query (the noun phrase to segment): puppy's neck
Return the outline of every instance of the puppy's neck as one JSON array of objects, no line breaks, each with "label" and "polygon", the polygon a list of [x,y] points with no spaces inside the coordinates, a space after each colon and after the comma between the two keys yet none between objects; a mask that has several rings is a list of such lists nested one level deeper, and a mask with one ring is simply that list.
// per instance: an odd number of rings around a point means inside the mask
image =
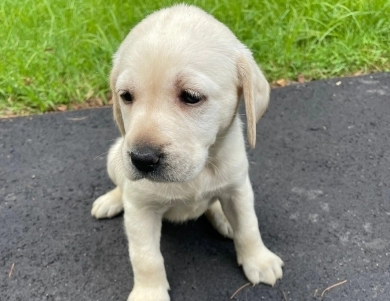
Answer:
[{"label": "puppy's neck", "polygon": [[238,112],[234,117],[231,123],[227,128],[222,131],[218,133],[214,144],[210,146],[209,151],[208,159],[206,165],[206,167],[213,169],[218,169],[220,164],[223,164],[227,161],[231,160],[235,160],[235,158],[229,158],[234,154],[240,153],[245,154],[246,153],[241,121]]}]

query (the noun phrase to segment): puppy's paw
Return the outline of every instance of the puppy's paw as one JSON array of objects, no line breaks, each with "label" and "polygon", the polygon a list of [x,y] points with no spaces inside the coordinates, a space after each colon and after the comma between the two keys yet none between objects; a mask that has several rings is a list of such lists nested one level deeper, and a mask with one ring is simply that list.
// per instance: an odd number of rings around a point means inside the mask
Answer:
[{"label": "puppy's paw", "polygon": [[222,235],[228,238],[233,239],[233,230],[222,209],[221,205],[219,201],[216,201],[215,203],[211,205],[205,213],[206,216],[215,229]]},{"label": "puppy's paw", "polygon": [[170,297],[168,293],[168,290],[162,287],[147,287],[135,286],[130,294],[130,295],[127,301],[170,301]]},{"label": "puppy's paw", "polygon": [[249,281],[253,283],[253,284],[262,283],[268,284],[272,286],[276,283],[277,280],[282,278],[283,274],[282,268],[284,264],[282,260],[276,255],[265,247],[254,256],[242,258],[240,260],[244,270],[244,272]]},{"label": "puppy's paw", "polygon": [[214,220],[213,220],[212,224],[217,231],[222,235],[225,237],[232,239],[233,239],[233,230],[229,222],[224,215],[222,216],[215,216]]},{"label": "puppy's paw", "polygon": [[113,217],[123,211],[123,205],[120,192],[118,188],[114,188],[116,189],[112,190],[96,199],[93,204],[91,212],[91,215],[98,219],[109,218]]}]

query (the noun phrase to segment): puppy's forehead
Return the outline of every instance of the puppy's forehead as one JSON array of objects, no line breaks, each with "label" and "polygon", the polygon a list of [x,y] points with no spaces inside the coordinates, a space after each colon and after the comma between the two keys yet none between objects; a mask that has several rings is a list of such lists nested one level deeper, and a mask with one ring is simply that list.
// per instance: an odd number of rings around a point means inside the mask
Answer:
[{"label": "puppy's forehead", "polygon": [[[174,61],[176,65],[188,65],[191,63],[195,65],[207,64],[212,65],[212,61],[218,60],[220,58],[227,64],[235,61],[235,57],[243,46],[228,28],[210,15],[195,7],[178,6],[171,9],[164,9],[156,12],[147,17],[132,29],[121,45],[114,59],[114,64],[121,61],[119,65],[124,65],[128,62],[130,63],[137,62],[139,66],[147,65],[148,62],[156,67],[164,67]],[[219,65],[217,61],[214,65]]]},{"label": "puppy's forehead", "polygon": [[[134,89],[142,86],[155,89],[154,88],[165,86],[187,89],[194,89],[200,92],[211,93],[217,90],[217,87],[224,85],[226,81],[232,82],[236,77],[236,62],[235,57],[228,52],[227,48],[220,51],[214,47],[199,46],[195,44],[179,45],[170,46],[161,39],[158,41],[150,41],[142,37],[142,40],[123,50],[126,54],[125,56],[121,55],[121,62],[115,66],[119,72],[118,74],[116,89]],[[207,88],[208,91],[202,91]]]}]

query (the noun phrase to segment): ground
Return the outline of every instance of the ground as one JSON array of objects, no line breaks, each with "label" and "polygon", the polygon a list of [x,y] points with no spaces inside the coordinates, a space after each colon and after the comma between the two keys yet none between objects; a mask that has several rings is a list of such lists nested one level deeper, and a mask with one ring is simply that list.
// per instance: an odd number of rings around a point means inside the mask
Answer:
[{"label": "ground", "polygon": [[[235,295],[236,300],[336,300],[348,301],[387,300],[390,292],[390,134],[390,73],[384,73],[359,77],[328,80],[273,89],[269,109],[258,125],[257,149],[249,152],[251,179],[254,187],[259,225],[265,244],[285,261],[284,278],[273,287],[262,285],[245,287]],[[110,107],[0,120],[0,280],[1,300],[18,301],[52,300],[89,301],[126,300],[132,286],[132,277],[123,225],[123,217],[99,221],[90,216],[92,201],[112,187],[105,171],[105,157],[109,146],[118,134],[113,121]],[[233,243],[219,235],[203,217],[198,220],[180,225],[164,223],[161,245],[171,289],[171,301],[229,300],[235,291],[248,281],[236,263]]]}]

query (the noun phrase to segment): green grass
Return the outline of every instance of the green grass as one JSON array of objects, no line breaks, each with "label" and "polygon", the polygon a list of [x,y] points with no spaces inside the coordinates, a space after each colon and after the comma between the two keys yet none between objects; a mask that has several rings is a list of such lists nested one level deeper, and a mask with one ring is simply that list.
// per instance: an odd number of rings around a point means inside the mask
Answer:
[{"label": "green grass", "polygon": [[[19,114],[43,112],[53,110],[59,105],[85,101],[91,98],[102,98],[105,102],[109,91],[107,81],[112,55],[129,30],[146,15],[154,10],[172,4],[176,1],[131,0],[67,0],[1,0],[0,8],[0,115],[12,112]],[[347,75],[358,72],[390,71],[390,0],[254,0],[250,1],[204,0],[190,2],[205,9],[227,25],[251,50],[270,81],[282,78],[294,80],[300,73],[307,79],[317,79]]]}]

